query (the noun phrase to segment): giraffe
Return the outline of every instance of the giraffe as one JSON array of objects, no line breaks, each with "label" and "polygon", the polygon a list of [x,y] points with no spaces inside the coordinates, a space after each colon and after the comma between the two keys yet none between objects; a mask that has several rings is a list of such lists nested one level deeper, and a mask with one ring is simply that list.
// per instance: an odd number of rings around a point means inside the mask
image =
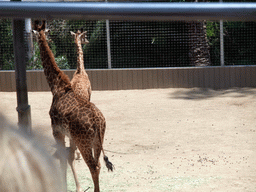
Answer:
[{"label": "giraffe", "polygon": [[68,157],[60,155],[60,163],[62,171],[62,175],[66,182],[66,174],[67,166],[66,161],[68,161],[72,169],[76,184],[76,190],[79,192],[83,191],[77,178],[76,171],[74,167],[74,153],[77,146],[81,153],[83,158],[89,169],[94,183],[94,192],[100,192],[99,183],[99,175],[101,166],[100,165],[99,158],[102,150],[105,163],[108,170],[113,171],[113,165],[105,154],[103,148],[103,142],[106,126],[106,122],[104,117],[100,110],[91,102],[78,96],[72,87],[69,78],[60,70],[55,61],[54,56],[46,40],[45,32],[48,30],[45,27],[45,21],[42,22],[42,25],[39,25],[39,21],[35,21],[33,31],[37,38],[40,50],[42,63],[45,75],[53,96],[53,99],[49,114],[50,114],[53,135],[57,143],[57,152],[61,154],[61,148],[65,147],[65,135],[72,141],[70,147]]},{"label": "giraffe", "polygon": [[87,31],[83,31],[83,29],[79,30],[78,29],[77,33],[70,31],[71,35],[74,37],[74,41],[76,45],[77,59],[77,68],[76,73],[75,71],[72,81],[71,79],[71,84],[73,89],[77,94],[78,95],[90,101],[91,93],[91,84],[88,76],[84,68],[84,59],[83,55],[82,44],[87,44],[90,42],[85,38],[87,37],[86,32],[87,34]]},{"label": "giraffe", "polygon": [[[74,37],[74,41],[76,45],[77,61],[77,69],[73,76],[72,80],[71,81],[71,85],[76,94],[85,99],[89,101],[90,101],[91,95],[91,84],[88,75],[85,70],[84,67],[84,59],[82,47],[82,44],[88,44],[89,42],[86,37],[87,37],[87,31],[83,31],[83,29],[79,30],[78,29],[77,33],[70,31],[71,35]],[[76,159],[80,159],[80,154],[77,150],[76,155]]]}]

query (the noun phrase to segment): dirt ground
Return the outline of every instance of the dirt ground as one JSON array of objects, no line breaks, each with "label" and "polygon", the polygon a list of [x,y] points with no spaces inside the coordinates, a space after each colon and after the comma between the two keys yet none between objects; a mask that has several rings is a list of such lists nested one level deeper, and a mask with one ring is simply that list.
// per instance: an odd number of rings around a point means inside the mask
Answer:
[{"label": "dirt ground", "polygon": [[[246,88],[222,90],[196,89],[163,89],[116,91],[93,91],[92,100],[106,116],[107,128],[105,136],[104,147],[109,158],[115,167],[114,173],[108,172],[101,157],[102,167],[100,177],[100,183],[101,191],[107,192],[114,191],[144,192],[183,191],[190,191],[252,192],[256,192],[256,88]],[[55,143],[51,134],[50,118],[48,114],[52,98],[51,92],[29,92],[29,101],[32,111],[32,120],[33,130],[44,144],[51,153],[56,150],[51,146]],[[0,92],[0,111],[13,123],[17,123],[16,100],[16,93]],[[88,191],[93,192],[93,185],[90,174],[83,160],[77,160],[76,166],[79,172],[79,177],[84,189],[90,187]],[[68,191],[75,191],[75,186],[70,169],[68,175]]]}]

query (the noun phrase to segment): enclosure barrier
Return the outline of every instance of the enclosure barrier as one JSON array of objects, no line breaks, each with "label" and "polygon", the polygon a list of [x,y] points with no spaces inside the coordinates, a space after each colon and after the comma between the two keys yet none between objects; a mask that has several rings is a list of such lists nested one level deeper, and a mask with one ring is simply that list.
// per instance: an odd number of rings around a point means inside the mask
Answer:
[{"label": "enclosure barrier", "polygon": [[[117,90],[140,89],[163,88],[190,88],[197,87],[201,88],[222,89],[237,87],[256,87],[256,66],[227,66],[225,67],[198,67],[176,68],[163,68],[141,69],[121,69],[87,70],[92,86],[92,90]],[[40,70],[36,71],[27,71],[27,79],[28,91],[50,91],[43,71]],[[0,71],[0,91],[5,92],[16,91],[15,78],[15,71]],[[63,70],[71,79],[75,70]]]},{"label": "enclosure barrier", "polygon": [[[13,30],[17,32],[16,42],[14,42],[15,51],[15,61],[16,69],[23,69],[18,72],[24,73],[20,75],[16,71],[16,82],[15,79],[15,73],[10,71],[4,72],[0,71],[0,91],[15,91],[17,81],[17,90],[21,89],[22,95],[17,94],[18,100],[18,113],[30,118],[24,121],[19,118],[19,124],[27,125],[31,118],[26,111],[30,109],[27,101],[27,91],[48,91],[49,89],[42,71],[31,71],[25,72],[25,65],[24,59],[19,59],[19,51],[24,49],[23,38],[23,30],[18,30],[25,18],[34,18],[51,19],[55,18],[68,19],[102,20],[102,19],[113,20],[167,21],[178,20],[209,20],[252,21],[256,21],[256,3],[158,3],[68,3],[57,3],[13,2],[0,2],[0,17],[13,18]],[[223,67],[193,68],[148,69],[126,70],[88,70],[88,74],[91,80],[93,89],[98,90],[129,89],[177,87],[195,87],[216,88],[214,89],[233,87],[255,86],[255,67]],[[65,71],[71,77],[74,71]],[[27,74],[27,87],[25,80]],[[26,98],[24,103],[22,98]],[[22,53],[23,57],[26,54]]]},{"label": "enclosure barrier", "polygon": [[220,21],[218,20],[241,21],[256,21],[256,3],[182,3],[135,3],[137,2],[129,3],[114,3],[102,2],[98,3],[78,2],[60,2],[56,3],[42,2],[1,2],[0,7],[0,17],[17,18],[38,18],[51,19],[55,18],[64,19],[74,19],[97,20],[107,19],[110,20],[129,20],[152,21],[195,20],[213,20]]}]

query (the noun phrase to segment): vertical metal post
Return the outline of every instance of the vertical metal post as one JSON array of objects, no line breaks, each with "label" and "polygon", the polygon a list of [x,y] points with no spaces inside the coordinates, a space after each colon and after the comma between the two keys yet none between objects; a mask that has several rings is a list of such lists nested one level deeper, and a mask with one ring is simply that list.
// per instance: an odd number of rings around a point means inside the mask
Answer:
[{"label": "vertical metal post", "polygon": [[34,52],[33,40],[32,31],[31,18],[26,18],[25,20],[25,24],[26,40],[28,49],[27,54],[29,60],[31,60],[32,56],[33,58]]},{"label": "vertical metal post", "polygon": [[[221,66],[225,66],[224,59],[224,45],[223,30],[223,20],[220,20],[220,62]],[[219,1],[222,2],[222,0]]]},{"label": "vertical metal post", "polygon": [[[107,39],[107,47],[108,61],[108,69],[111,69],[112,68],[111,57],[111,51],[110,36],[109,21],[110,20],[106,20],[106,25]],[[107,2],[107,0],[104,1]]]},{"label": "vertical metal post", "polygon": [[25,42],[24,35],[25,23],[24,19],[13,19],[13,44],[14,48],[15,66],[16,86],[17,98],[17,102],[18,122],[19,128],[29,134],[31,133],[31,116],[30,107],[28,104],[27,84],[26,81],[26,59]]}]

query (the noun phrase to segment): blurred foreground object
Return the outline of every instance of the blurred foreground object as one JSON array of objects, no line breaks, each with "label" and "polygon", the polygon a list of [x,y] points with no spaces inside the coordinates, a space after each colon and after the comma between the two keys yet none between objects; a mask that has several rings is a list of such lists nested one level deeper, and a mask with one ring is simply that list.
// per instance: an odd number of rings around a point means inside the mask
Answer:
[{"label": "blurred foreground object", "polygon": [[8,123],[5,119],[1,113],[0,115],[0,182],[0,186],[1,192],[49,192],[64,191],[64,187],[60,175],[59,167],[55,164],[54,160],[46,150],[44,150],[36,140],[27,136]]}]

